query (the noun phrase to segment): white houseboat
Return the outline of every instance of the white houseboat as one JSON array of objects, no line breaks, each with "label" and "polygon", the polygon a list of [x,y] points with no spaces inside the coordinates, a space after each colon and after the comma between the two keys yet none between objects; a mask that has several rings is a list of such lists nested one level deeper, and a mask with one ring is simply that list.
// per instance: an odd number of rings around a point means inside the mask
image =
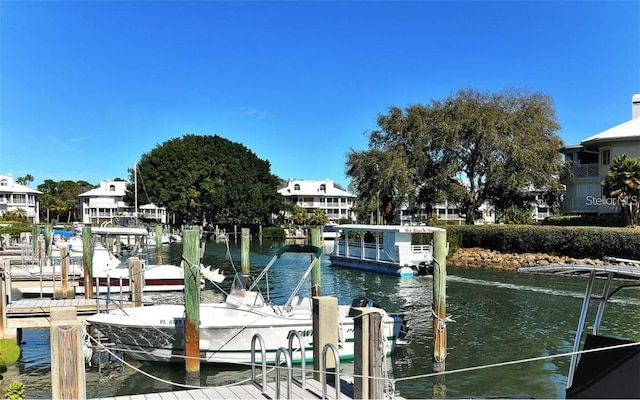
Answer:
[{"label": "white houseboat", "polygon": [[[338,239],[335,241],[334,250],[330,257],[332,265],[349,268],[401,276],[428,275],[431,271],[431,265],[433,261],[433,244],[412,244],[412,238],[414,234],[430,234],[443,229],[429,226],[379,225],[366,225],[348,224],[335,226],[339,233]],[[432,243],[431,237],[427,243]]]}]

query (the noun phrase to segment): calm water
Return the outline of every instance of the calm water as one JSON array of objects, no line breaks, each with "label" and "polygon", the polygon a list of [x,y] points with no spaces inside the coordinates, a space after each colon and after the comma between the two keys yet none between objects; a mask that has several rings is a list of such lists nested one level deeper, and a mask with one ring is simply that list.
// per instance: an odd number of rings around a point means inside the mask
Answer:
[{"label": "calm water", "polygon": [[[448,324],[448,347],[447,370],[452,371],[496,363],[570,352],[585,283],[582,279],[524,275],[515,273],[448,268],[447,311],[456,322]],[[329,267],[327,258],[323,261],[322,278],[322,295],[336,295],[341,303],[350,303],[354,297],[365,295],[378,301],[387,311],[405,313],[411,322],[413,339],[411,343],[396,350],[388,363],[389,377],[396,379],[395,391],[405,398],[428,398],[433,396],[433,379],[420,376],[430,372],[432,347],[431,312],[432,279],[428,277],[398,278]],[[487,397],[516,397],[553,398],[564,397],[569,358],[564,357],[450,374],[444,378],[447,398]],[[5,382],[20,380],[27,384],[28,398],[50,398],[50,363],[48,330],[25,330],[21,360],[5,374]],[[171,384],[157,381],[134,372],[117,362],[87,367],[87,393],[89,397],[99,397],[153,392],[178,389]],[[638,308],[640,304],[640,295],[636,290],[621,295],[605,315],[602,332],[640,340]],[[275,274],[270,275],[271,296],[284,302],[308,263],[308,255],[283,256],[275,265]],[[248,370],[232,367],[213,367],[202,364],[201,385],[218,385],[234,383],[249,377]],[[184,382],[183,365],[138,365],[143,371],[171,382]],[[251,266],[257,271],[268,262],[281,242],[252,243]],[[227,246],[210,242],[207,246],[204,264],[222,266],[228,272],[232,271],[231,262],[225,258]],[[164,260],[177,264],[182,250],[179,244],[164,248]],[[230,244],[233,263],[240,269],[240,245]],[[170,302],[180,301],[180,294],[164,294],[152,300]],[[210,300],[220,298],[212,288],[202,295]],[[351,373],[353,365],[342,363],[344,373]],[[309,281],[303,287],[303,294],[310,295]]]}]

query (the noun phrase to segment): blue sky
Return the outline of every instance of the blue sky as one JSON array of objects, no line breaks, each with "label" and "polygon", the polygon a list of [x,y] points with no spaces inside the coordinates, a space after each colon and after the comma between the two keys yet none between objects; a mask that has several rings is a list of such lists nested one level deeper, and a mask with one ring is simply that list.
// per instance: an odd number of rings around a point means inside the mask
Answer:
[{"label": "blue sky", "polygon": [[573,143],[630,119],[632,94],[640,92],[640,1],[467,2],[395,1],[174,2],[170,1],[0,1],[0,174],[34,175],[33,188],[45,180],[85,180],[96,185],[102,179],[128,178],[127,169],[157,145],[185,134],[215,134],[244,145],[262,159],[270,160],[272,173],[284,179],[332,179],[346,188],[345,163],[349,149],[367,150],[367,132],[376,128],[376,118],[391,106],[402,107],[444,98],[468,87],[489,93],[517,87],[552,96],[565,145]]}]

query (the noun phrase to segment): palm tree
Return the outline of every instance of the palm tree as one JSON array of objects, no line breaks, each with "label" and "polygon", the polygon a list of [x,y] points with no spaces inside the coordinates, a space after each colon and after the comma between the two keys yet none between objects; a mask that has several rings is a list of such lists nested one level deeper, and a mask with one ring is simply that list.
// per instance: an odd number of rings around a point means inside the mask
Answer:
[{"label": "palm tree", "polygon": [[604,194],[610,196],[617,198],[619,205],[628,225],[637,225],[640,221],[640,210],[638,206],[638,201],[640,197],[640,159],[629,157],[625,154],[621,154],[615,157],[609,171],[608,175],[602,183]]}]

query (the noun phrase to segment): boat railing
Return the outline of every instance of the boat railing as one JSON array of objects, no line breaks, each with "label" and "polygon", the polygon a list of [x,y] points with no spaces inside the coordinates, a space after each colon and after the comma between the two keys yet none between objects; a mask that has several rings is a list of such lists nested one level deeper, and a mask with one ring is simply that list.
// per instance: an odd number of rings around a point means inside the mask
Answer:
[{"label": "boat railing", "polygon": [[280,399],[281,374],[280,357],[284,355],[287,371],[287,399],[292,399],[292,363],[291,356],[285,347],[280,347],[276,352],[275,360],[276,370],[276,399]]},{"label": "boat railing", "polygon": [[334,384],[336,392],[335,398],[339,400],[341,391],[340,384],[340,361],[338,349],[335,345],[331,343],[327,343],[323,348],[322,353],[322,398],[327,399],[327,359],[327,353],[328,349],[331,349],[335,363],[335,372],[331,373],[334,375]]},{"label": "boat railing", "polygon": [[298,339],[299,348],[301,355],[301,375],[300,384],[299,384],[302,389],[306,389],[306,373],[305,369],[306,363],[306,351],[304,343],[302,337],[298,331],[291,330],[289,335],[288,346],[289,352],[293,358],[293,342],[294,338]]},{"label": "boat railing", "polygon": [[[252,384],[261,389],[263,393],[266,393],[267,385],[267,373],[266,350],[264,340],[260,334],[256,334],[252,337],[251,346],[251,378]],[[262,372],[262,382],[263,383],[259,384],[256,379],[256,357],[255,350],[256,340],[260,343],[261,356]]]}]

